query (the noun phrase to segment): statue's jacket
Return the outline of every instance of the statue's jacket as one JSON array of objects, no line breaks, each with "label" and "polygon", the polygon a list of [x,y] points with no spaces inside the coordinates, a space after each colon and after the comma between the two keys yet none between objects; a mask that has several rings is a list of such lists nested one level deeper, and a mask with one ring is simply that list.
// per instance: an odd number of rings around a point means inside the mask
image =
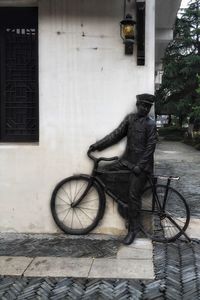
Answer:
[{"label": "statue's jacket", "polygon": [[151,117],[147,116],[143,117],[139,117],[133,113],[126,116],[125,118],[117,128],[109,134],[95,144],[96,150],[102,150],[106,148],[115,144],[125,137],[127,137],[127,142],[125,151],[120,160],[123,165],[128,167],[137,165],[144,171],[149,173],[153,173],[153,156],[155,149],[157,138],[157,133],[155,121]]}]

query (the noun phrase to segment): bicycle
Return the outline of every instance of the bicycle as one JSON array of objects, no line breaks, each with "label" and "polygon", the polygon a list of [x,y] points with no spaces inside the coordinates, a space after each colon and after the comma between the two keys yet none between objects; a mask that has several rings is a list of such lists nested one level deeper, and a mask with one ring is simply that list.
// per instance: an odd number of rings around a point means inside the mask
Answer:
[{"label": "bicycle", "polygon": [[[95,228],[103,217],[105,209],[106,198],[106,194],[116,201],[123,212],[127,212],[128,204],[117,196],[102,180],[101,176],[107,174],[114,176],[117,174],[130,176],[132,170],[112,171],[99,171],[99,163],[102,161],[106,162],[111,161],[118,160],[117,156],[109,158],[102,157],[96,158],[88,151],[88,157],[93,160],[94,165],[90,175],[83,174],[75,175],[64,179],[56,185],[52,194],[51,201],[51,211],[54,219],[58,227],[67,234],[80,235],[87,234]],[[190,242],[190,239],[185,232],[188,226],[190,219],[190,211],[187,202],[180,193],[170,186],[171,180],[179,180],[179,177],[167,176],[148,176],[149,185],[144,190],[142,197],[142,203],[141,208],[138,212],[140,215],[140,222],[139,226],[141,231],[148,237],[157,242],[173,242],[183,234]],[[158,179],[167,180],[167,184],[158,184]]]}]

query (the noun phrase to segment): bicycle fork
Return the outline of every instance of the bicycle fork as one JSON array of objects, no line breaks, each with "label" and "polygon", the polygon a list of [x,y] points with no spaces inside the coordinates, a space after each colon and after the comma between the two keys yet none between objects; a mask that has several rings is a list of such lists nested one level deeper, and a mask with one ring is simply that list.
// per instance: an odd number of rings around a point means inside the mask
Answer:
[{"label": "bicycle fork", "polygon": [[80,196],[78,200],[73,203],[71,203],[71,207],[73,208],[79,205],[80,203],[88,193],[93,184],[94,180],[94,175],[96,171],[98,163],[98,160],[96,160],[95,163],[94,168],[91,175],[87,186],[85,190],[81,196]]},{"label": "bicycle fork", "polygon": [[73,208],[79,205],[80,203],[88,193],[93,184],[94,179],[91,175],[91,178],[90,178],[87,186],[85,190],[81,196],[80,196],[78,200],[72,203],[71,202],[71,207]]}]

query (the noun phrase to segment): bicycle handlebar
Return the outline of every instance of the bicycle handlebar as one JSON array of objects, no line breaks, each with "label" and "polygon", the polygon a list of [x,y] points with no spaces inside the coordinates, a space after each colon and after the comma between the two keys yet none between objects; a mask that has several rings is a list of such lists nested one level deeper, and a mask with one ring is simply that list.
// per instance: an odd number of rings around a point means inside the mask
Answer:
[{"label": "bicycle handlebar", "polygon": [[98,162],[102,160],[107,161],[109,161],[118,160],[118,156],[108,158],[102,157],[97,158],[92,155],[91,152],[93,151],[88,150],[87,154],[89,158],[93,160],[93,161],[97,161]]}]

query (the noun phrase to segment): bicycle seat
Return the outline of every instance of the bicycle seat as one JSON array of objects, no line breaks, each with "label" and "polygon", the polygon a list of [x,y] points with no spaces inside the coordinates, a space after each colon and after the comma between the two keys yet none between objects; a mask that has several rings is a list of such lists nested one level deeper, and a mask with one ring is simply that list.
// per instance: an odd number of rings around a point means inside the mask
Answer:
[{"label": "bicycle seat", "polygon": [[178,180],[181,178],[179,176],[175,176],[163,175],[155,175],[152,177],[156,179],[167,180]]}]

